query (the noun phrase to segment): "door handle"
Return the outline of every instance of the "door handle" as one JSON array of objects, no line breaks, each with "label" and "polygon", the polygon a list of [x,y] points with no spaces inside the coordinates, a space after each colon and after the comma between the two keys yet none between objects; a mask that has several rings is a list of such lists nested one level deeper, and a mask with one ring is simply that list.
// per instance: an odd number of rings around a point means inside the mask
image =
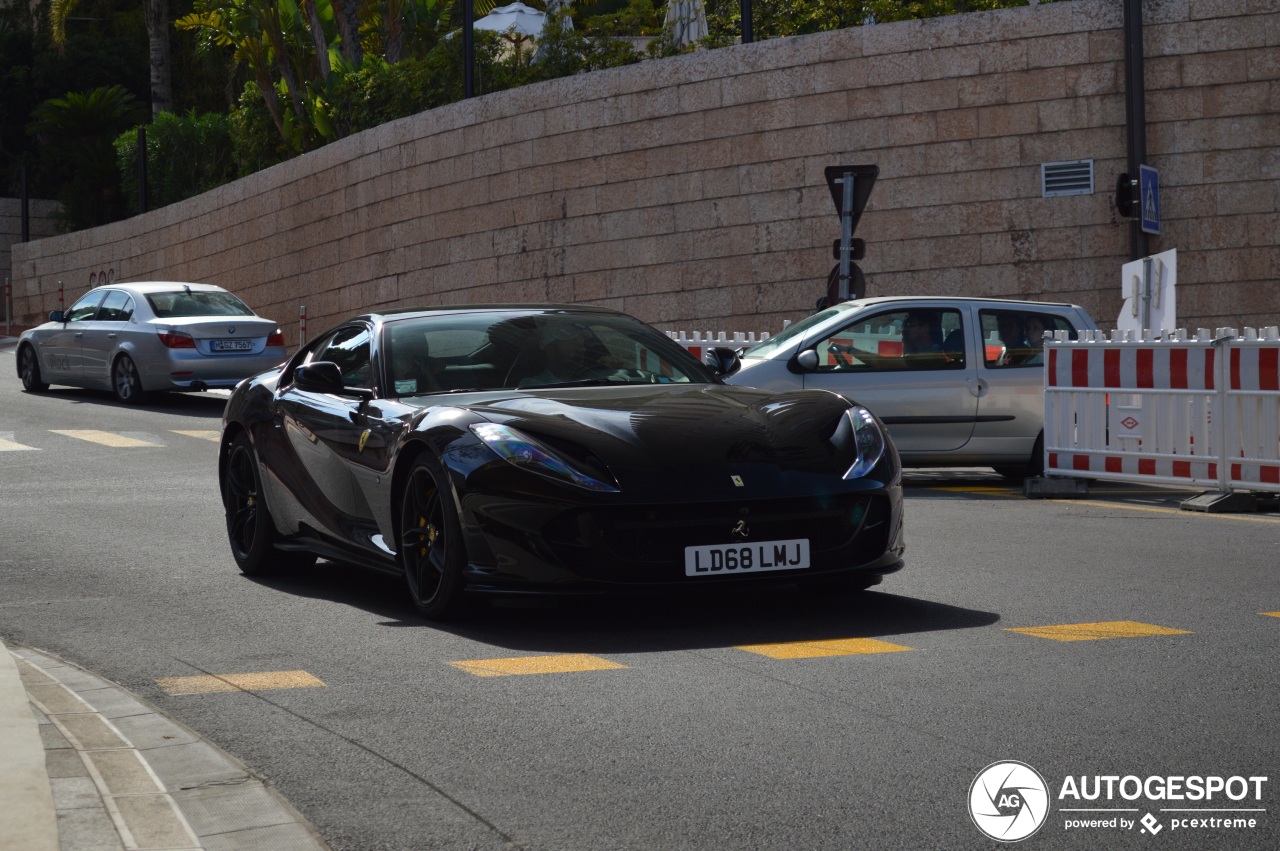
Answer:
[{"label": "door handle", "polygon": [[117,335],[117,334],[113,332],[107,334],[107,338],[110,339],[116,339]]},{"label": "door handle", "polygon": [[78,339],[82,337],[83,336],[83,332],[75,332],[74,334],[74,338]]}]

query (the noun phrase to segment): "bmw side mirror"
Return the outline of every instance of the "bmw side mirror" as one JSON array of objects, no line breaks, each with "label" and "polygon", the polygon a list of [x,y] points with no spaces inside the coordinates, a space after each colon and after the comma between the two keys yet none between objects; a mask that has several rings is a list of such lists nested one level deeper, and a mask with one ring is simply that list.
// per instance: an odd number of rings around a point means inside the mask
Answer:
[{"label": "bmw side mirror", "polygon": [[736,349],[725,347],[714,347],[707,350],[704,354],[704,363],[711,367],[719,378],[725,378],[737,372],[741,366],[740,356]]},{"label": "bmw side mirror", "polygon": [[54,322],[66,322],[63,311],[59,310],[50,311],[49,317],[49,321]]},{"label": "bmw side mirror", "polygon": [[817,353],[814,349],[807,349],[797,354],[796,359],[797,365],[804,370],[809,371],[817,369],[820,363],[819,357]]}]

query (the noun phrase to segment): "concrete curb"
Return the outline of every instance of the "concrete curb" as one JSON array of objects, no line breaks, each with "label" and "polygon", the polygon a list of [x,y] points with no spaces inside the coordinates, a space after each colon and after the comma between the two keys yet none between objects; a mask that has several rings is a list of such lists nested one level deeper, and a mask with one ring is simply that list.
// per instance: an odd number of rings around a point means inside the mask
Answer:
[{"label": "concrete curb", "polygon": [[4,806],[5,817],[0,820],[0,848],[19,848],[34,851],[55,851],[59,848],[56,813],[45,763],[45,753],[36,719],[32,713],[15,659],[0,642],[0,741],[5,745],[0,750],[0,800]]},{"label": "concrete curb", "polygon": [[[0,652],[14,669],[7,679],[0,673],[0,709],[29,700],[31,721],[18,729],[29,751],[33,742],[40,751],[34,771],[49,799],[47,809],[27,808],[0,785],[2,800],[16,804],[13,811],[28,813],[46,841],[51,832],[54,844],[9,843],[0,832],[0,847],[85,851],[103,849],[149,849],[169,851],[234,851],[269,848],[285,851],[324,851],[329,847],[290,805],[239,761],[118,686],[51,655],[23,646]],[[0,757],[0,778],[8,778],[10,772],[8,748]],[[22,793],[35,801],[39,790]]]}]

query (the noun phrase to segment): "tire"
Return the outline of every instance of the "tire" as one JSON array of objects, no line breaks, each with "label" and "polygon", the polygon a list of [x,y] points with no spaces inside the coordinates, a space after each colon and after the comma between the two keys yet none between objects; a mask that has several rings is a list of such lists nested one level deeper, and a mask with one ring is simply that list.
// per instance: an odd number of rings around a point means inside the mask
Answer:
[{"label": "tire", "polygon": [[427,454],[415,460],[409,472],[401,501],[399,532],[400,540],[400,559],[410,596],[420,613],[429,620],[446,620],[460,610],[463,584],[462,572],[467,560],[460,524],[450,487],[440,466]]},{"label": "tire", "polygon": [[1003,478],[1020,481],[1026,478],[1040,476],[1044,469],[1044,437],[1042,432],[1037,438],[1029,461],[1025,464],[993,466],[993,470]]},{"label": "tire", "polygon": [[315,564],[316,556],[310,553],[278,550],[274,546],[280,539],[271,516],[263,491],[255,452],[246,434],[240,433],[231,443],[223,470],[221,488],[230,547],[236,564],[244,575],[260,575],[283,569],[302,569]]},{"label": "tire", "polygon": [[129,356],[122,354],[115,361],[112,368],[112,389],[118,401],[130,405],[141,404],[145,399],[147,394],[143,389],[140,375],[135,364]]},{"label": "tire", "polygon": [[46,391],[49,387],[48,383],[42,381],[38,359],[33,347],[29,344],[23,346],[18,352],[18,369],[24,391],[34,393]]}]

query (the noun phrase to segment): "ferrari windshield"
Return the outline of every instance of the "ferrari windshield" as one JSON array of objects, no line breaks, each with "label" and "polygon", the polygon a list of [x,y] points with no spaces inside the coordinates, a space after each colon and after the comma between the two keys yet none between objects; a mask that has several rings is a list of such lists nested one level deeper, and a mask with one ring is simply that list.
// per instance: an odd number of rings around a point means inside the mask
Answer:
[{"label": "ferrari windshield", "polygon": [[451,313],[394,320],[387,324],[385,342],[388,384],[394,396],[450,392],[637,384],[715,383],[714,374],[685,349],[644,323],[621,314],[566,311],[484,311],[473,313]]}]

